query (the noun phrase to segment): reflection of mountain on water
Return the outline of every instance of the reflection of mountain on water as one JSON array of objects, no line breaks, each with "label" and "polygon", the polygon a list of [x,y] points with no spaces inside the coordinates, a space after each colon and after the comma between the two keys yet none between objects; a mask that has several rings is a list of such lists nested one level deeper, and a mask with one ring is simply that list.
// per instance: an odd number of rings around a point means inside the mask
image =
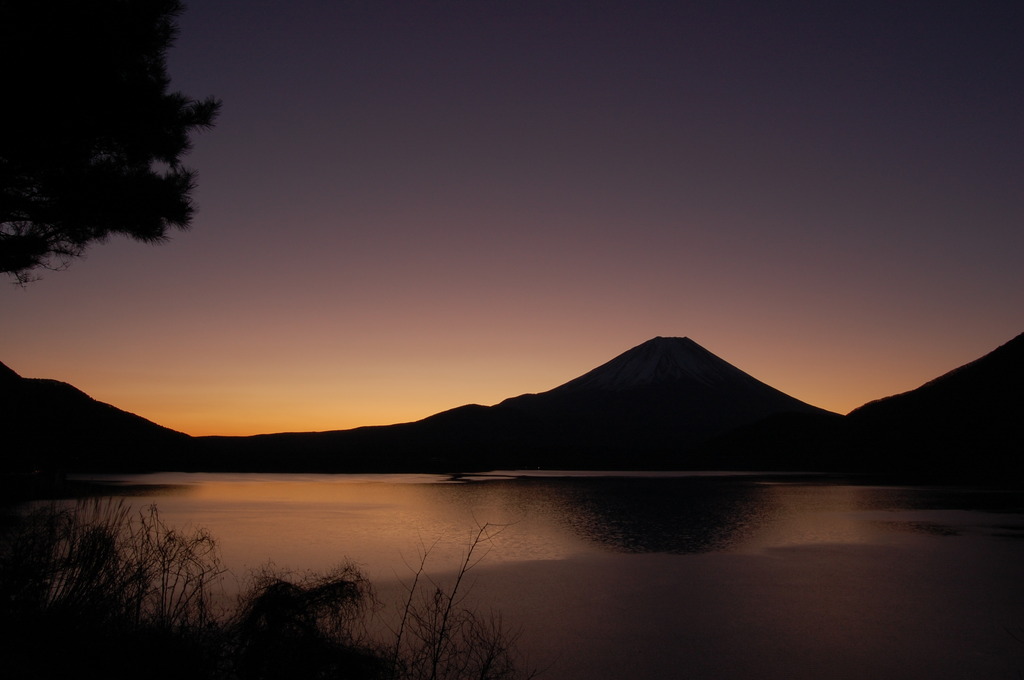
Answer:
[{"label": "reflection of mountain on water", "polygon": [[[519,489],[531,489],[520,500],[579,538],[617,552],[686,554],[727,550],[775,532],[776,540],[782,535],[786,544],[831,543],[863,540],[866,526],[937,536],[957,536],[964,530],[956,513],[1021,514],[1021,493],[983,488],[876,486],[833,479],[776,476],[768,477],[752,476],[685,477],[670,476],[521,478],[512,483]],[[1017,539],[1024,534],[1024,524],[996,519],[989,531]]]},{"label": "reflection of mountain on water", "polygon": [[773,495],[766,488],[755,481],[719,478],[608,477],[583,479],[531,480],[530,484],[546,485],[545,491],[564,508],[552,508],[558,515],[557,520],[582,538],[617,551],[630,552],[697,553],[724,549],[770,520],[774,513]]}]

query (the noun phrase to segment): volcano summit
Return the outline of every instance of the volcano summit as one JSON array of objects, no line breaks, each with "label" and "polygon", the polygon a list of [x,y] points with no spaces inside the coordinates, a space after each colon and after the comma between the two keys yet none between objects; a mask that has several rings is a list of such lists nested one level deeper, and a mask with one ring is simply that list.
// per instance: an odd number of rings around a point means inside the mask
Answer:
[{"label": "volcano summit", "polygon": [[550,455],[575,465],[594,465],[596,458],[617,458],[621,463],[667,463],[669,459],[716,435],[780,413],[828,413],[766,385],[686,338],[657,337],[629,350],[589,372],[547,392],[524,395],[506,400],[491,409],[518,424],[532,441],[519,441],[524,450],[546,450]]}]

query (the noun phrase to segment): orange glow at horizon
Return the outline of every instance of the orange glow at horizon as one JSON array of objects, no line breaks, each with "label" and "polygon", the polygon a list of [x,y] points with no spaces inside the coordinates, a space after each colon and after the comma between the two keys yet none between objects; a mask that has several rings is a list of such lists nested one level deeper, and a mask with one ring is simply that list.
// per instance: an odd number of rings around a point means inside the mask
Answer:
[{"label": "orange glow at horizon", "polygon": [[[551,389],[593,368],[648,338],[642,338],[602,354],[599,342],[587,347],[557,346],[549,357],[534,356],[535,349],[521,353],[496,352],[491,363],[485,347],[478,355],[446,358],[409,356],[407,363],[367,365],[358,371],[326,370],[296,362],[258,377],[256,369],[195,380],[214,367],[190,366],[195,375],[175,377],[153,369],[145,375],[112,375],[66,368],[62,374],[30,372],[18,364],[10,366],[26,377],[50,377],[69,382],[93,397],[165,426],[194,436],[215,435],[233,436],[271,433],[336,430],[413,421],[469,403],[492,405],[508,397]],[[933,356],[919,351],[905,360],[892,354],[889,363],[879,363],[877,356],[842,356],[842,349],[814,354],[805,347],[769,348],[762,342],[738,357],[742,343],[725,351],[695,337],[704,347],[762,381],[808,403],[844,414],[866,402],[912,389],[995,348],[982,349],[976,356],[936,351]]]},{"label": "orange glow at horizon", "polygon": [[812,13],[757,3],[566,2],[340,3],[297,1],[285,3],[190,3],[167,61],[173,90],[224,101],[215,129],[197,135],[185,164],[199,172],[192,229],[157,247],[115,238],[24,288],[0,286],[0,360],[24,377],[63,380],[101,401],[191,435],[233,435],[342,429],[414,421],[451,408],[553,389],[655,336],[685,336],[762,382],[815,406],[844,414],[866,402],[910,390],[993,350],[1024,331],[1024,199],[1020,185],[1024,140],[1019,92],[1024,78],[1024,11],[973,2],[930,13],[892,3],[817,3]]}]

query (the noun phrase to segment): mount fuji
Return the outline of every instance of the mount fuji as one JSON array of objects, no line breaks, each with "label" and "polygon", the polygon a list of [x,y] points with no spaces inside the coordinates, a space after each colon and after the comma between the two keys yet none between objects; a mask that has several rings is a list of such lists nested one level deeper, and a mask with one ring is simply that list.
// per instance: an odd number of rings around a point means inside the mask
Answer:
[{"label": "mount fuji", "polygon": [[909,392],[872,402],[843,417],[811,406],[757,380],[687,338],[654,338],[549,391],[509,398],[493,406],[465,405],[410,423],[323,432],[286,433],[239,437],[189,437],[92,399],[71,386],[54,380],[26,379],[0,363],[0,404],[7,416],[0,424],[0,448],[9,452],[0,463],[0,470],[62,469],[71,471],[148,470],[319,472],[462,471],[535,467],[573,469],[697,469],[828,470],[961,478],[965,473],[989,479],[1017,479],[1023,438],[1024,333],[985,356]]},{"label": "mount fuji", "polygon": [[794,398],[758,380],[700,346],[689,338],[657,337],[627,351],[579,377],[546,392],[507,399],[491,409],[521,423],[533,423],[535,441],[523,443],[572,465],[616,462],[626,466],[678,464],[681,453],[721,433],[782,413],[823,414],[828,412]]},{"label": "mount fuji", "polygon": [[[743,389],[754,383],[763,387],[767,386],[711,353],[689,338],[657,337],[627,351],[593,370],[551,391],[564,392],[588,390],[627,390],[651,385],[686,381],[721,390],[739,386]],[[776,394],[782,394],[772,388],[767,388]]]},{"label": "mount fuji", "polygon": [[839,417],[793,398],[752,377],[687,338],[657,337],[629,350],[593,370],[548,391],[509,398],[493,406],[467,405],[448,410],[415,422],[332,432],[264,435],[231,441],[221,438],[207,438],[217,456],[229,451],[233,460],[245,460],[248,467],[261,460],[278,469],[284,459],[294,464],[321,469],[431,469],[464,470],[496,468],[676,469],[687,464],[687,452],[715,436],[778,413]]}]

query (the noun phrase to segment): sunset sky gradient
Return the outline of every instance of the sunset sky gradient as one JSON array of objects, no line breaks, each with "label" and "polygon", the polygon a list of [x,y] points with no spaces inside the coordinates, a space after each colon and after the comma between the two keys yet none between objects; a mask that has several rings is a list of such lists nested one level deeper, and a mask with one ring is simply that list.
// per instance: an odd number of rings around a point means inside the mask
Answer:
[{"label": "sunset sky gradient", "polygon": [[199,136],[186,163],[199,171],[198,212],[192,230],[159,247],[112,239],[63,272],[45,272],[41,282],[0,288],[0,360],[24,376],[61,379],[106,402],[193,435],[337,429],[414,420],[465,403],[493,404],[509,396],[550,389],[655,336],[687,336],[749,374],[801,400],[842,413],[873,399],[908,390],[995,348],[1024,330],[1024,2],[734,2],[444,0],[435,2],[192,0],[168,62],[175,87],[196,98],[215,95],[225,102],[217,127]]}]

